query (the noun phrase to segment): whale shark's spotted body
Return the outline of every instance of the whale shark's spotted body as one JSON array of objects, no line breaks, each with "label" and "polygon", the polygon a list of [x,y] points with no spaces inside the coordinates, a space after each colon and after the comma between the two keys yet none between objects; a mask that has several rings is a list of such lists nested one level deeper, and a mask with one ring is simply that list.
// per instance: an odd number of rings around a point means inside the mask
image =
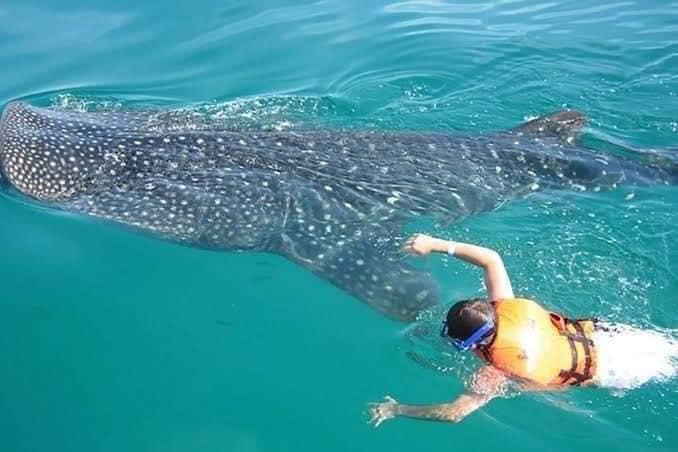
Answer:
[{"label": "whale shark's spotted body", "polygon": [[606,189],[621,183],[675,183],[675,172],[635,161],[588,151],[573,144],[573,136],[584,123],[583,115],[569,110],[531,121],[512,131],[467,137],[430,133],[345,132],[330,130],[285,131],[281,132],[222,130],[180,131],[167,126],[160,133],[152,113],[113,112],[77,113],[38,108],[17,102],[7,105],[0,126],[0,166],[4,179],[22,193],[59,209],[86,214],[138,228],[171,241],[217,250],[252,249],[282,254],[345,289],[392,318],[411,319],[418,311],[438,301],[437,286],[427,275],[407,265],[398,253],[402,226],[414,216],[429,216],[450,222],[498,206],[502,201],[545,189]]}]

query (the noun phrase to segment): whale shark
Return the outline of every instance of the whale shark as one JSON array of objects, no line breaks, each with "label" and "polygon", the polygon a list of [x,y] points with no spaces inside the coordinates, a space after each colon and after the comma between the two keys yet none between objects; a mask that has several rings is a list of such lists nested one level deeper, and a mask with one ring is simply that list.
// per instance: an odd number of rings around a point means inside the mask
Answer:
[{"label": "whale shark", "polygon": [[95,217],[173,242],[213,250],[255,250],[282,255],[361,300],[389,318],[408,321],[440,300],[437,283],[425,272],[410,265],[400,252],[405,225],[420,216],[448,224],[496,208],[504,202],[544,190],[608,191],[622,184],[675,184],[678,177],[675,162],[659,154],[620,155],[598,152],[582,146],[578,137],[587,120],[582,113],[567,109],[535,119],[509,130],[472,135],[458,135],[436,132],[405,132],[337,130],[326,129],[248,130],[218,126],[192,129],[167,122],[172,119],[149,111],[72,112],[15,102],[6,105],[0,121],[0,178],[4,189],[54,209]]}]

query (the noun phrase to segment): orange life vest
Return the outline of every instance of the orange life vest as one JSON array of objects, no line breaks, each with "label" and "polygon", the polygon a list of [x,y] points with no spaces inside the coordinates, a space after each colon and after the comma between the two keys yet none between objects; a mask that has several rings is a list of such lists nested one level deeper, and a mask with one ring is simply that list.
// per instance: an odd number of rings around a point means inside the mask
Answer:
[{"label": "orange life vest", "polygon": [[512,376],[542,385],[580,385],[589,382],[595,374],[596,366],[596,355],[592,337],[595,322],[591,319],[571,320],[547,311],[534,301],[523,299],[507,299],[493,302],[496,318],[495,336],[490,344],[479,349],[480,353],[489,363]]}]

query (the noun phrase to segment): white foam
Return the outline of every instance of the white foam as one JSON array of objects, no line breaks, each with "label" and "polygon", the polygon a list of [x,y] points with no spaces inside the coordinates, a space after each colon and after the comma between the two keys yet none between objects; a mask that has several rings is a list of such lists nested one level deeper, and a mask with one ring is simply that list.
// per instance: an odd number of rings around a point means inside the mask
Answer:
[{"label": "white foam", "polygon": [[651,380],[666,380],[678,375],[678,343],[675,339],[656,331],[644,330],[625,325],[606,325],[607,332],[599,329],[594,332],[593,339],[597,352],[596,384],[604,387],[626,389],[635,388]]}]

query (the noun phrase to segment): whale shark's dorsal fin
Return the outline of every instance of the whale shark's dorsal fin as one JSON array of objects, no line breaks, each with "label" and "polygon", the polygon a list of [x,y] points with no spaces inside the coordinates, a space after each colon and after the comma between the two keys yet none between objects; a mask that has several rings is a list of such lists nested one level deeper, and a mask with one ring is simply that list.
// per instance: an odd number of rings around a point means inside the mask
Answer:
[{"label": "whale shark's dorsal fin", "polygon": [[559,137],[569,142],[573,141],[581,130],[586,125],[587,119],[583,113],[573,110],[564,110],[549,114],[527,122],[513,129],[513,131],[524,134],[552,136]]}]

